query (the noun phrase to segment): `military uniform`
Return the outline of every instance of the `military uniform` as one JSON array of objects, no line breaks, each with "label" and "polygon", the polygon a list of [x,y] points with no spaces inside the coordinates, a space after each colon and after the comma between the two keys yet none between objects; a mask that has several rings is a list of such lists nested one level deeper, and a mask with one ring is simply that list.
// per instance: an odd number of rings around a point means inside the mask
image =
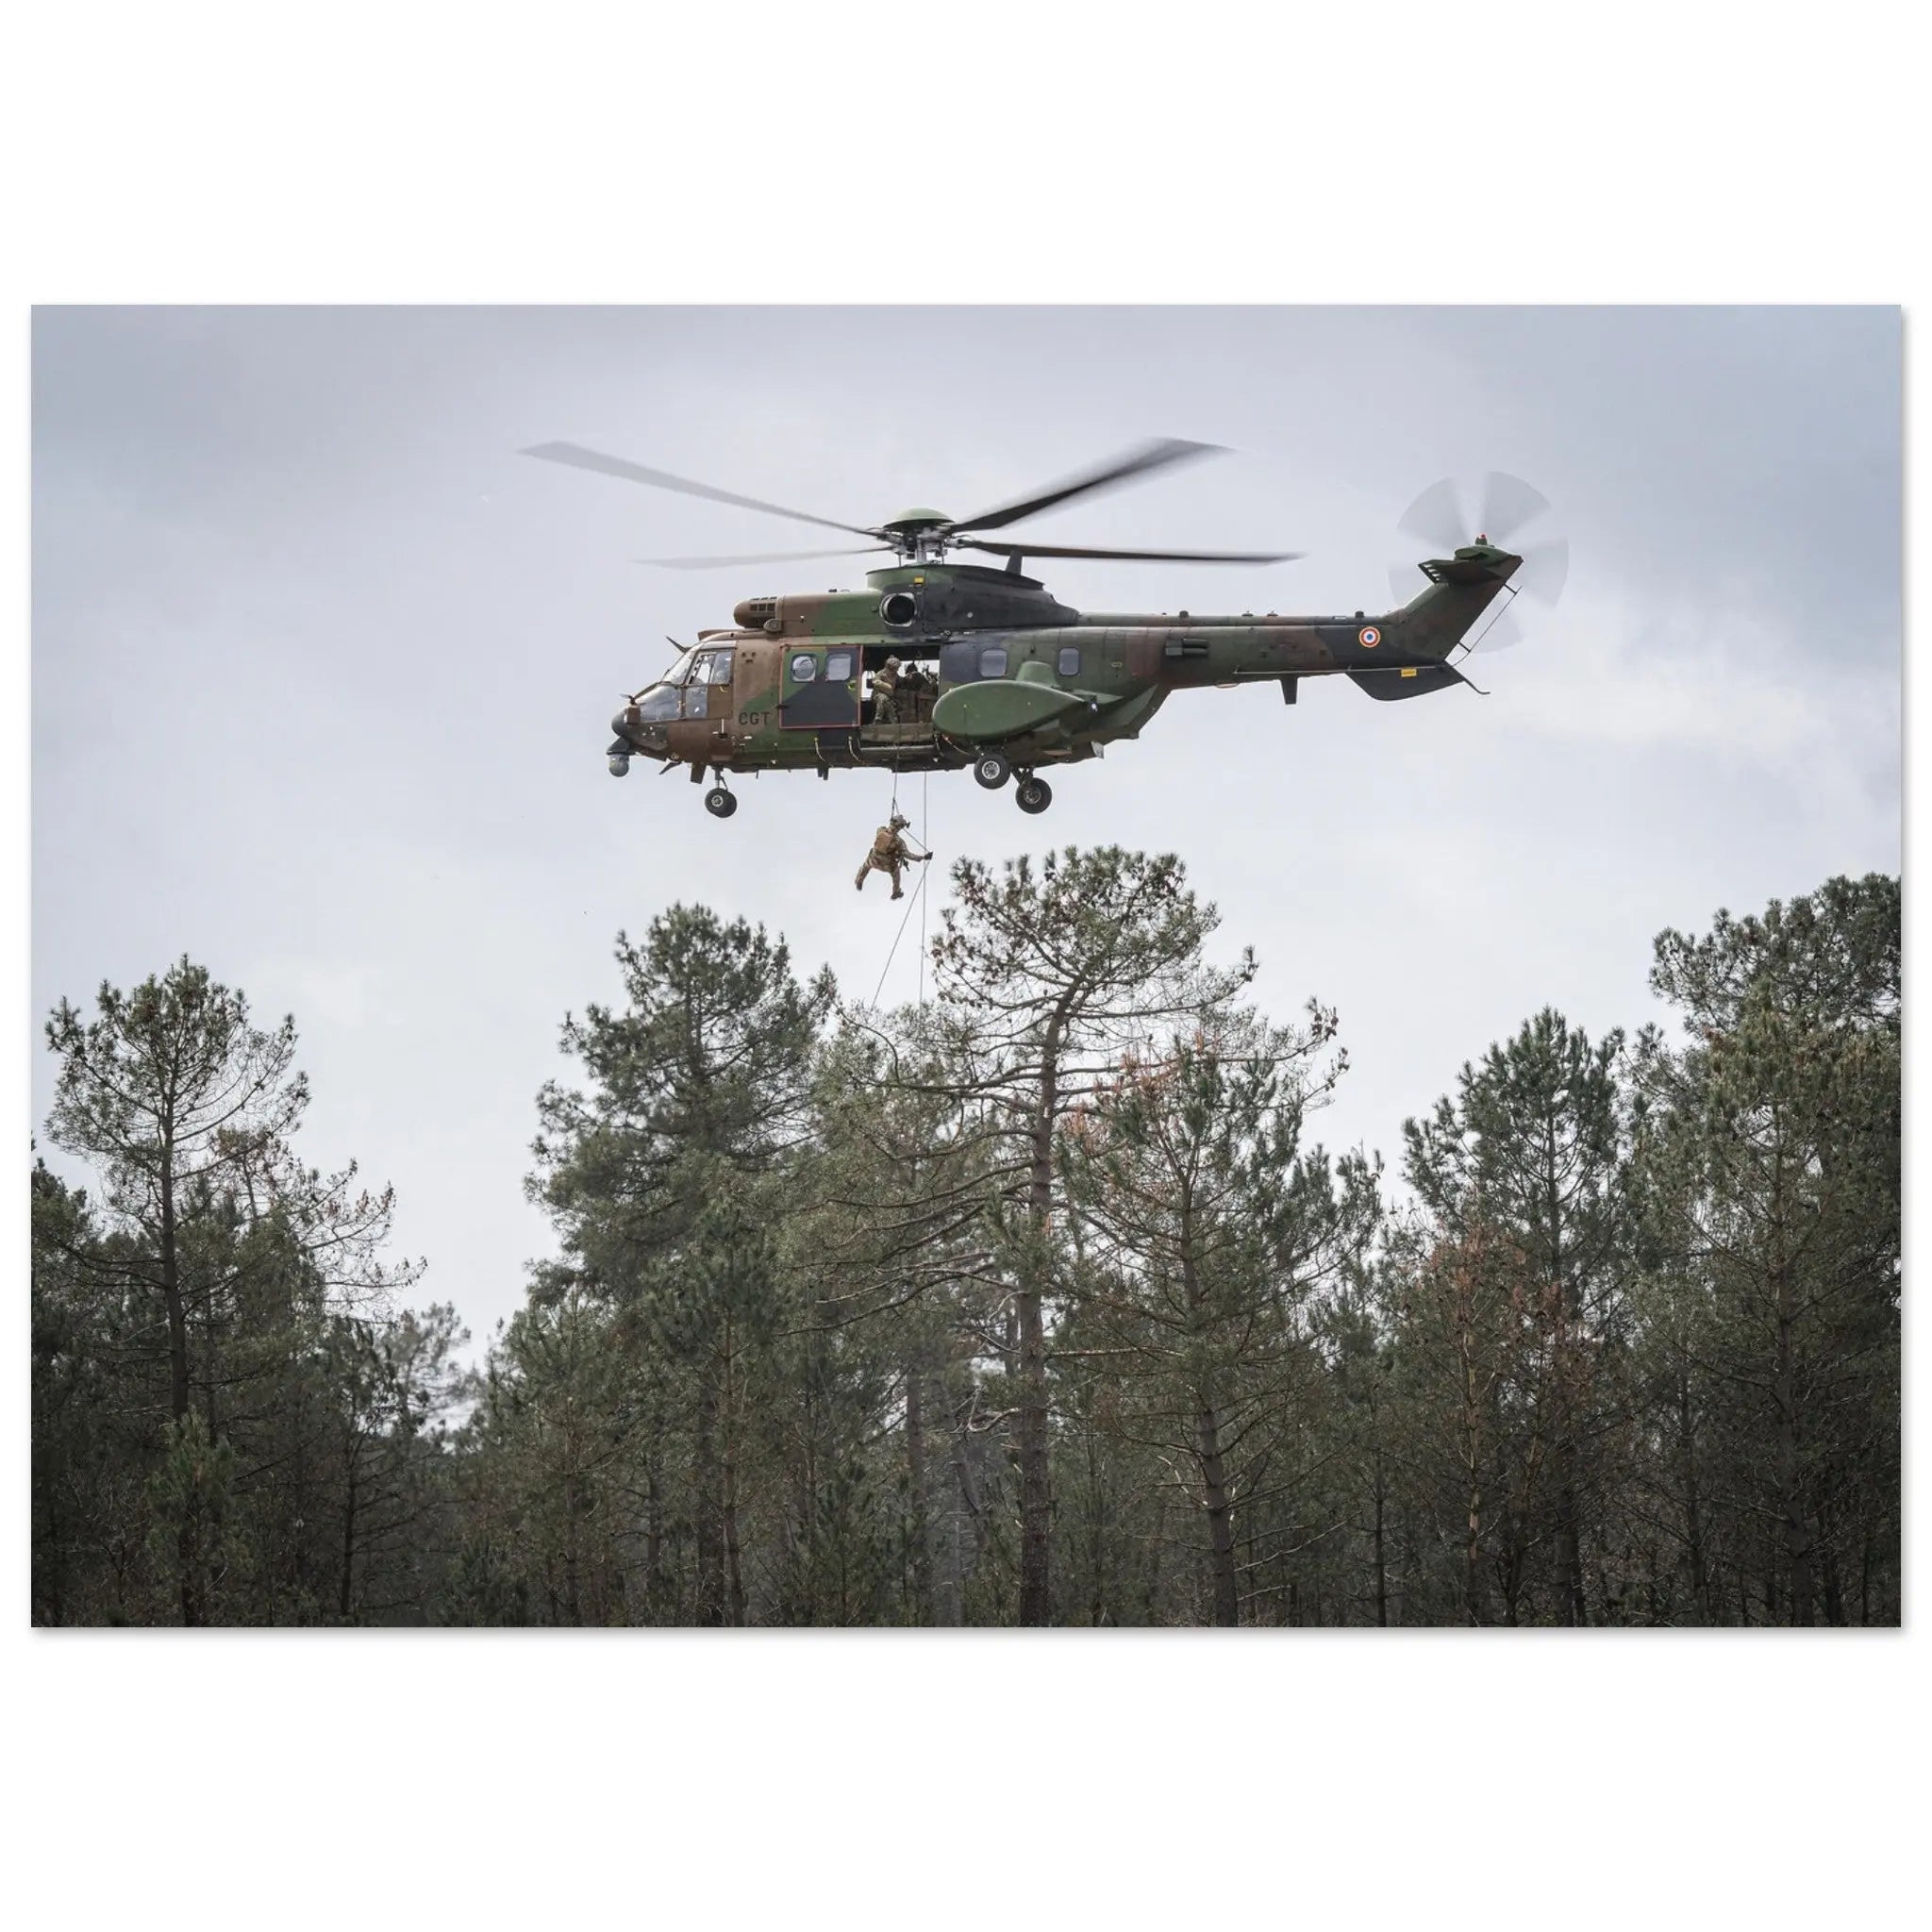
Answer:
[{"label": "military uniform", "polygon": [[900,834],[910,822],[895,811],[887,824],[877,828],[872,847],[855,877],[856,889],[862,891],[869,874],[875,871],[887,874],[892,880],[891,899],[903,898],[902,871],[905,864],[916,861],[923,862],[930,855],[909,853]]},{"label": "military uniform", "polygon": [[874,675],[874,706],[873,722],[877,724],[898,723],[897,701],[900,663],[896,657],[889,657],[884,665]]},{"label": "military uniform", "polygon": [[922,695],[930,691],[934,687],[915,663],[901,668],[897,676],[894,700],[894,713],[898,723],[918,723]]}]

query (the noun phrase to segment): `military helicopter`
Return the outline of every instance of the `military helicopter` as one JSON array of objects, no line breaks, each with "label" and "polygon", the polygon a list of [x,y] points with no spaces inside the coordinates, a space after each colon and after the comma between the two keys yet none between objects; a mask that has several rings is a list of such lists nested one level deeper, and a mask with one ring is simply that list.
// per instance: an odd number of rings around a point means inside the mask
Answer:
[{"label": "military helicopter", "polygon": [[[1567,572],[1567,546],[1560,538],[1517,554],[1501,546],[1550,507],[1529,485],[1495,473],[1484,482],[1478,517],[1466,516],[1462,488],[1446,478],[1411,504],[1397,530],[1445,552],[1419,563],[1427,584],[1396,609],[1343,616],[1085,613],[1061,603],[1023,568],[1028,557],[1251,565],[1287,561],[1301,554],[1113,549],[991,537],[1041,511],[1213,453],[1217,446],[1172,439],[1147,442],[1087,472],[965,519],[912,508],[875,526],[858,526],[694,482],[567,441],[526,448],[529,457],[869,538],[868,547],[644,560],[677,569],[707,568],[888,552],[894,561],[868,572],[866,591],[747,597],[734,608],[732,626],[702,630],[667,675],[630,696],[613,720],[608,769],[622,777],[639,755],[712,780],[704,804],[719,819],[738,809],[728,774],[766,771],[972,771],[979,786],[995,791],[1014,779],[1018,808],[1037,815],[1053,802],[1043,771],[1097,757],[1106,745],[1136,739],[1175,690],[1268,683],[1292,705],[1303,678],[1341,674],[1374,700],[1405,700],[1469,682],[1449,659],[1511,582],[1552,603]],[[865,687],[890,665],[899,686],[889,720]],[[947,560],[958,550],[1001,557],[1004,568]]]}]

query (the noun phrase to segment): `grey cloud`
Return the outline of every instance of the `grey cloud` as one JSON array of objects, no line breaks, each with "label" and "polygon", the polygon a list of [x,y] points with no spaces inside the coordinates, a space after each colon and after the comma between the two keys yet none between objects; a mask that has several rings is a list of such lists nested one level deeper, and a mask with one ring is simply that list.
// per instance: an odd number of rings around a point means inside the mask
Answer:
[{"label": "grey cloud", "polygon": [[[1551,496],[1574,547],[1571,591],[1538,640],[1479,667],[1490,691],[1384,707],[1319,684],[1291,710],[1257,691],[1181,695],[1141,741],[1069,774],[1041,823],[958,778],[903,789],[943,858],[1109,840],[1177,851],[1264,963],[1261,994],[1279,1010],[1313,993],[1339,1006],[1355,1067],[1323,1133],[1383,1145],[1491,1038],[1549,999],[1595,1029],[1643,1018],[1649,935],[1899,858],[1900,321],[1896,310],[1174,309],[42,310],[34,324],[34,1028],[56,997],[144,975],[185,949],[301,1025],[315,1088],[311,1159],[355,1156],[399,1189],[401,1238],[477,1325],[509,1310],[546,1230],[520,1195],[533,1109],[564,1009],[613,992],[609,938],[681,896],[761,920],[869,994],[897,920],[843,884],[888,796],[881,778],[741,780],[739,816],[714,824],[679,779],[608,779],[600,755],[613,701],[746,592],[850,581],[840,561],[689,575],[637,568],[635,556],[787,546],[792,525],[519,459],[521,446],[568,437],[732,489],[863,523],[916,502],[965,513],[1149,434],[1224,441],[1239,454],[1041,519],[1050,541],[1307,549],[1303,563],[1225,572],[1069,562],[1048,581],[1087,608],[1349,609],[1384,603],[1391,528],[1410,496],[1441,475],[1511,470]],[[909,938],[886,997],[916,990]]]}]

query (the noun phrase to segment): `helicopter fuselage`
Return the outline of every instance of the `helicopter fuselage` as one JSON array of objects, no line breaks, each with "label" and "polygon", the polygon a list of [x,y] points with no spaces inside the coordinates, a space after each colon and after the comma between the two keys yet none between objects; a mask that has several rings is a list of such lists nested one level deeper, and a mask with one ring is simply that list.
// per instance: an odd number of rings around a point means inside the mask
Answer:
[{"label": "helicopter fuselage", "polygon": [[[732,627],[702,632],[667,677],[644,690],[613,721],[610,769],[622,775],[632,753],[690,767],[691,774],[876,767],[908,771],[975,768],[983,784],[1094,757],[1108,743],[1135,739],[1174,690],[1274,682],[1291,704],[1302,678],[1345,674],[1374,698],[1423,695],[1464,681],[1445,660],[1507,583],[1521,559],[1484,543],[1421,565],[1430,582],[1409,605],[1390,613],[1316,616],[1078,612],[1017,571],[928,561],[871,572],[866,591],[749,598],[736,608]],[[894,658],[902,669],[891,720],[883,722],[866,685]]]}]

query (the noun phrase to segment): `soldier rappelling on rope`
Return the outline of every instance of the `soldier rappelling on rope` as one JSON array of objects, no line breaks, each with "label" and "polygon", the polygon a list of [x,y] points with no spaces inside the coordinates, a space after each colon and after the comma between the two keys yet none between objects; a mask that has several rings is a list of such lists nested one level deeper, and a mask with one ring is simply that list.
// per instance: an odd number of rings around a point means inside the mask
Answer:
[{"label": "soldier rappelling on rope", "polygon": [[894,808],[887,824],[877,828],[872,846],[858,871],[855,881],[856,889],[862,891],[869,874],[875,871],[887,874],[892,881],[891,899],[903,898],[902,873],[905,865],[911,862],[927,862],[931,853],[912,851],[903,835],[909,825],[909,820]]}]

